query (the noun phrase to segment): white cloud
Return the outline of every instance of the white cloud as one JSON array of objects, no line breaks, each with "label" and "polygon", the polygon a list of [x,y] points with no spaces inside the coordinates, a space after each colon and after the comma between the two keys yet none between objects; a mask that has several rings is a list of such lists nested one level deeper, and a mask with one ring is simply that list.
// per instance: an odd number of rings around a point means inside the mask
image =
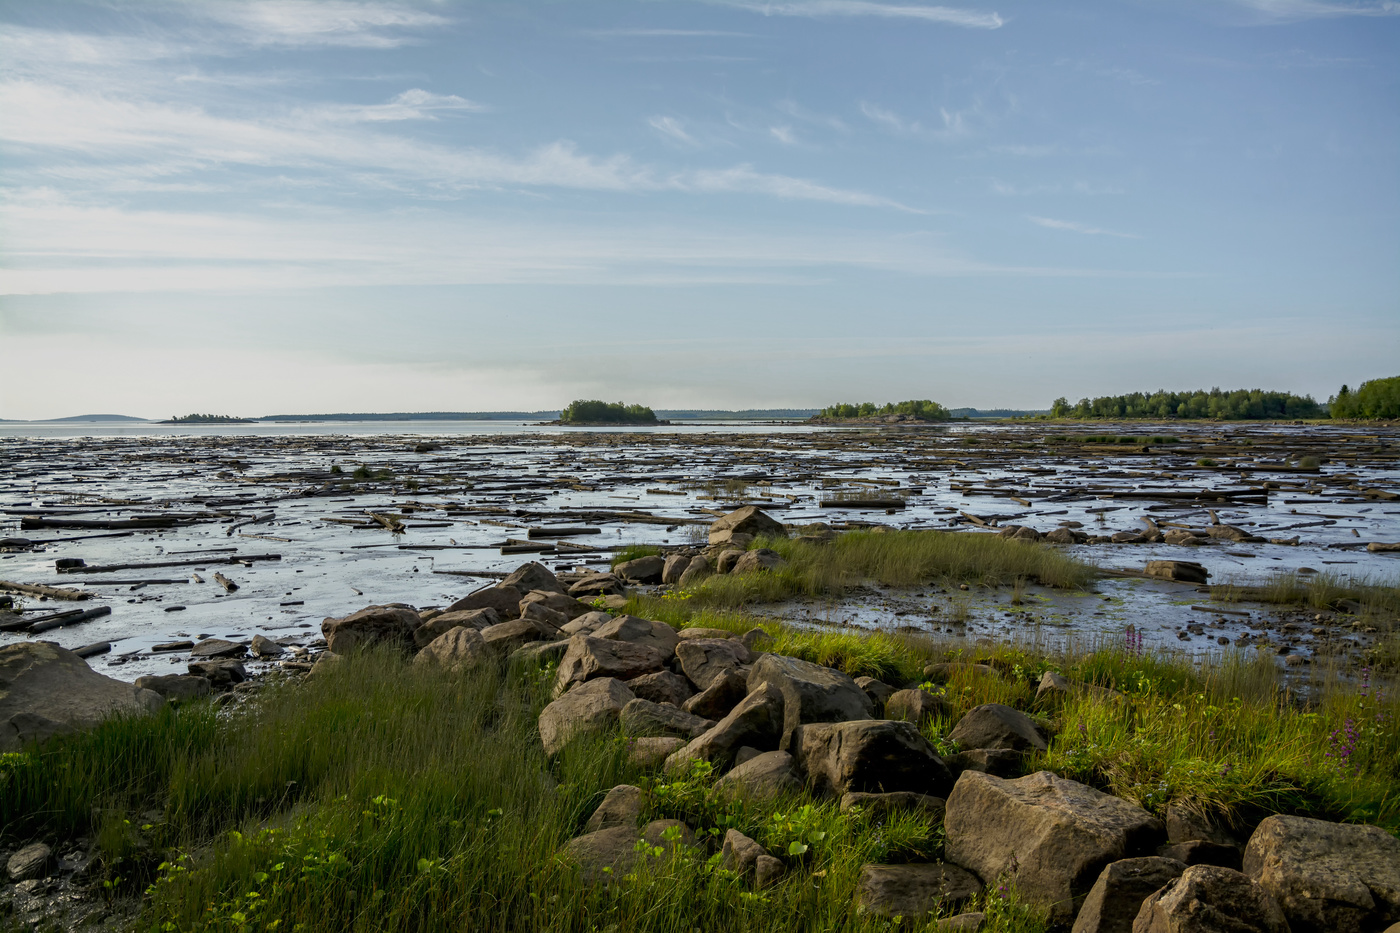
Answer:
[{"label": "white cloud", "polygon": [[1311,19],[1356,16],[1366,17],[1395,16],[1400,15],[1400,4],[1391,0],[1380,0],[1376,2],[1354,2],[1348,3],[1326,2],[1322,0],[1230,0],[1233,4],[1254,14],[1259,21],[1266,23],[1285,23]]},{"label": "white cloud", "polygon": [[829,187],[803,179],[757,172],[746,164],[725,169],[693,171],[673,178],[673,183],[683,190],[707,192],[736,192],[759,193],[784,199],[817,201],[842,205],[890,208],[911,213],[922,214],[927,212],[878,195]]},{"label": "white cloud", "polygon": [[415,88],[403,92],[384,104],[370,105],[352,105],[346,104],[322,105],[303,113],[314,118],[336,122],[385,122],[420,119],[435,120],[437,112],[483,112],[490,109],[484,105],[455,95],[439,95]]},{"label": "white cloud", "polygon": [[785,145],[796,145],[798,141],[790,126],[775,126],[769,126],[769,133],[780,142]]},{"label": "white cloud", "polygon": [[949,7],[879,3],[866,0],[798,0],[794,2],[756,2],[752,0],[719,0],[727,5],[736,6],[769,16],[826,17],[866,17],[920,20],[972,28],[997,29],[1006,22],[999,14]]},{"label": "white cloud", "polygon": [[1130,239],[1142,239],[1141,235],[1121,232],[1092,227],[1081,223],[1028,215],[1030,221],[1045,228],[1070,231],[1090,235],[1100,235]]},{"label": "white cloud", "polygon": [[341,0],[245,0],[241,2],[216,1],[186,7],[190,12],[244,30],[246,38],[255,44],[282,46],[338,46],[388,49],[411,41],[399,31],[447,25],[451,22],[447,18],[405,5],[370,2],[345,2]]},{"label": "white cloud", "polygon": [[619,28],[611,29],[588,30],[586,34],[597,38],[630,37],[653,38],[702,38],[715,37],[754,38],[753,34],[733,31],[666,28]]},{"label": "white cloud", "polygon": [[876,123],[887,127],[897,132],[904,133],[917,131],[920,125],[916,122],[907,122],[894,112],[867,102],[862,102],[860,106],[861,112],[868,118]]},{"label": "white cloud", "polygon": [[656,116],[649,119],[648,123],[662,135],[674,141],[689,145],[697,145],[697,141],[689,134],[685,130],[680,121],[668,116]]}]

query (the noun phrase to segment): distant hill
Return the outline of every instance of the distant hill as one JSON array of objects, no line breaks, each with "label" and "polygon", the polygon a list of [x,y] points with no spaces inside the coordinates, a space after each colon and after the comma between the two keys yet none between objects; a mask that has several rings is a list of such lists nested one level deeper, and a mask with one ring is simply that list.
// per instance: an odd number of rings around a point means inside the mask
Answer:
[{"label": "distant hill", "polygon": [[950,415],[955,418],[985,419],[1014,418],[1049,414],[1049,410],[1030,410],[996,409],[982,410],[974,408],[959,408],[950,410]]},{"label": "distant hill", "polygon": [[0,423],[56,423],[79,422],[147,422],[152,419],[131,416],[112,414],[87,414],[60,418],[29,420],[17,419],[0,419]]},{"label": "distant hill", "polygon": [[283,414],[262,416],[258,421],[303,422],[314,421],[470,421],[493,420],[553,420],[560,416],[560,410],[544,411],[413,412],[377,413]]},{"label": "distant hill", "polygon": [[656,410],[658,417],[670,420],[740,420],[807,419],[818,413],[818,409],[749,409],[745,410]]}]

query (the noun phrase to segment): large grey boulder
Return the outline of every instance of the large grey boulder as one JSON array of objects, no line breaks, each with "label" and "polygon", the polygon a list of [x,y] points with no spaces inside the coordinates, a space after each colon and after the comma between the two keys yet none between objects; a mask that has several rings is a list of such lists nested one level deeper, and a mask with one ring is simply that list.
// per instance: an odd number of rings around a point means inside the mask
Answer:
[{"label": "large grey boulder", "polygon": [[523,565],[503,579],[499,585],[503,588],[508,587],[518,590],[522,595],[536,591],[564,593],[565,589],[553,572],[539,562],[531,562]]},{"label": "large grey boulder", "polygon": [[[659,703],[668,703],[682,708],[694,694],[692,687],[687,678],[668,670],[662,670],[632,678],[628,682],[628,686],[637,697]],[[710,716],[700,711],[688,709],[687,711],[712,719],[722,718],[724,712],[717,716]]]},{"label": "large grey boulder", "polygon": [[[667,857],[679,847],[693,845],[693,834],[684,823],[674,820],[658,820],[650,823],[640,831],[634,826],[613,826],[585,834],[570,840],[560,851],[579,866],[583,882],[593,884],[607,884],[624,876],[636,866],[639,860]],[[673,843],[666,840],[666,832],[673,828],[679,829],[679,838]],[[639,851],[638,840],[645,840],[648,846]],[[654,849],[663,849],[661,856],[654,856]]]},{"label": "large grey boulder", "polygon": [[854,678],[856,684],[865,692],[870,699],[874,709],[879,710],[884,709],[888,700],[897,692],[895,688],[875,678],[867,676]]},{"label": "large grey boulder", "polygon": [[480,609],[460,610],[440,613],[424,622],[414,631],[414,642],[420,648],[425,647],[442,635],[456,627],[469,627],[479,631],[503,621],[499,613],[489,607]]},{"label": "large grey boulder", "polygon": [[246,657],[249,648],[245,643],[216,638],[206,638],[195,644],[190,650],[190,657],[195,658],[211,659],[218,658],[241,658]]},{"label": "large grey boulder", "polygon": [[678,584],[682,575],[690,564],[691,558],[680,554],[672,554],[665,559],[661,583],[669,585]]},{"label": "large grey boulder", "polygon": [[882,917],[901,916],[916,924],[926,920],[930,911],[941,908],[953,908],[975,896],[982,890],[982,883],[972,874],[954,865],[934,861],[934,863],[897,865],[869,864],[862,866],[856,890],[856,899],[861,910]]},{"label": "large grey boulder", "polygon": [[761,753],[737,765],[714,784],[717,793],[727,796],[738,796],[754,800],[770,800],[786,793],[799,793],[802,788],[802,782],[795,769],[793,758],[789,753],[781,751]]},{"label": "large grey boulder", "polygon": [[947,704],[940,698],[920,689],[906,689],[891,693],[885,705],[885,718],[892,720],[906,721],[921,725],[929,720],[947,712]]},{"label": "large grey boulder", "polygon": [[1188,867],[1181,875],[1147,897],[1133,923],[1132,933],[1290,933],[1290,926],[1273,897],[1261,886],[1244,874],[1222,867],[1201,865]]},{"label": "large grey boulder", "polygon": [[795,727],[785,738],[788,748],[814,790],[840,795],[853,791],[864,792],[910,791],[941,796],[952,784],[951,775],[931,744],[912,723],[878,720],[859,720],[851,722],[806,724]]},{"label": "large grey boulder", "polygon": [[635,737],[627,741],[628,763],[632,766],[647,770],[662,766],[670,755],[685,744],[685,740],[677,737]]},{"label": "large grey boulder", "polygon": [[340,655],[350,654],[377,644],[387,644],[407,650],[414,646],[413,635],[421,623],[418,613],[410,609],[396,606],[370,606],[342,618],[325,618],[321,626],[321,632],[327,643],[327,650]]},{"label": "large grey boulder", "polygon": [[631,736],[672,736],[692,739],[713,727],[715,722],[683,711],[671,705],[659,704],[639,697],[630,701],[621,711],[619,721],[624,733]]},{"label": "large grey boulder", "polygon": [[[192,675],[207,679],[215,689],[229,688],[249,680],[249,676],[241,661],[234,659],[215,659],[200,661],[192,661],[187,664],[187,671]],[[336,663],[345,656],[326,651],[322,654],[313,668],[313,672],[324,663]]]},{"label": "large grey boulder", "polygon": [[170,674],[166,675],[149,675],[137,678],[134,684],[138,688],[153,691],[169,701],[176,702],[185,702],[210,695],[213,689],[211,681],[206,677],[187,674]]},{"label": "large grey boulder", "polygon": [[21,848],[9,857],[6,864],[6,873],[10,882],[17,883],[33,879],[44,877],[53,864],[53,852],[47,844],[40,842],[35,842]]},{"label": "large grey boulder", "polygon": [[165,699],[158,693],[105,676],[92,670],[82,658],[68,650],[42,642],[21,642],[0,648],[0,752],[20,750],[24,744],[91,727],[111,716],[144,714],[158,710],[165,705]]},{"label": "large grey boulder", "polygon": [[566,621],[571,621],[592,611],[591,607],[581,601],[560,592],[549,590],[535,590],[528,593],[519,601],[519,612],[523,616],[528,606],[537,604],[552,611],[561,613],[566,617]]},{"label": "large grey boulder", "polygon": [[969,770],[961,775],[947,801],[945,858],[989,880],[1003,877],[1016,885],[1022,898],[1030,905],[1047,909],[1053,922],[1066,923],[1075,915],[1083,899],[1107,864],[1124,858],[1150,854],[1163,835],[1162,823],[1134,804],[1043,770],[1011,781]]},{"label": "large grey boulder", "polygon": [[1010,707],[996,703],[980,705],[966,713],[954,727],[948,737],[964,748],[987,749],[1008,749],[1017,751],[1036,750],[1045,751],[1048,747],[1046,738],[1030,717]]},{"label": "large grey boulder", "polygon": [[1274,815],[1261,822],[1249,840],[1243,859],[1243,873],[1259,883],[1279,904],[1293,933],[1370,933],[1400,921],[1400,841],[1379,827],[1336,823],[1302,817]]},{"label": "large grey boulder", "polygon": [[562,631],[565,635],[571,636],[577,634],[592,634],[599,628],[611,621],[613,616],[606,611],[594,610],[579,616],[563,626]]},{"label": "large grey boulder", "polygon": [[846,673],[796,658],[765,653],[754,665],[748,676],[747,685],[750,692],[765,684],[772,684],[781,691],[784,699],[784,734],[789,733],[801,724],[870,720],[876,713],[868,695]]},{"label": "large grey boulder", "polygon": [[693,759],[706,760],[721,769],[729,766],[739,748],[749,746],[762,750],[774,750],[780,738],[783,716],[783,698],[780,691],[772,685],[765,685],[749,695],[715,726],[669,756],[666,763],[667,771],[683,768]]},{"label": "large grey boulder", "polygon": [[591,601],[599,597],[622,594],[626,590],[623,583],[614,573],[593,573],[587,575],[570,586],[568,591],[569,595],[582,600]]},{"label": "large grey boulder", "polygon": [[716,719],[724,718],[748,693],[747,680],[738,670],[732,670],[711,681],[710,685],[687,699],[683,705],[686,710],[700,716]]},{"label": "large grey boulder", "polygon": [[706,557],[702,555],[694,555],[689,561],[675,584],[683,589],[689,588],[699,583],[712,574],[712,567]]},{"label": "large grey boulder", "polygon": [[776,551],[764,547],[745,551],[735,560],[731,573],[740,575],[778,569],[787,563]]},{"label": "large grey boulder", "polygon": [[716,639],[701,639],[691,638],[678,641],[675,647],[676,656],[682,670],[695,686],[702,691],[727,673],[735,671],[749,662],[750,654],[742,642],[732,638]]},{"label": "large grey boulder", "polygon": [[649,646],[660,652],[664,659],[669,659],[674,654],[680,638],[675,629],[663,622],[642,619],[632,615],[623,615],[615,618],[593,631],[593,637]]},{"label": "large grey boulder", "polygon": [[498,584],[476,591],[448,606],[443,615],[455,612],[488,608],[494,610],[502,620],[508,620],[519,616],[519,605],[525,593],[513,586]]},{"label": "large grey boulder", "polygon": [[882,819],[893,813],[908,812],[917,814],[937,823],[942,823],[946,809],[946,802],[944,798],[908,791],[880,792],[852,792],[844,793],[838,805],[843,813],[858,807],[868,816],[874,819]]},{"label": "large grey boulder", "polygon": [[621,681],[614,678],[605,677],[579,685],[545,707],[539,717],[538,726],[545,753],[550,756],[557,754],[571,739],[582,733],[604,731],[616,725],[622,708],[635,697]]},{"label": "large grey boulder", "polygon": [[553,641],[559,638],[560,634],[556,628],[538,622],[532,619],[521,618],[490,626],[479,633],[486,648],[498,655],[504,656],[529,643],[540,641]]},{"label": "large grey boulder", "polygon": [[568,614],[562,611],[550,608],[541,601],[530,601],[526,599],[520,602],[520,619],[533,622],[553,635],[562,633],[562,628],[572,620]]},{"label": "large grey boulder", "polygon": [[654,584],[661,583],[667,560],[659,555],[650,555],[619,563],[613,568],[614,572],[626,580],[641,584]]},{"label": "large grey boulder", "polygon": [[649,646],[576,634],[569,639],[569,646],[558,668],[555,689],[556,695],[562,694],[575,684],[601,677],[611,677],[625,680],[657,671],[663,667],[665,658],[660,652]]},{"label": "large grey boulder", "polygon": [[623,784],[611,788],[585,825],[584,832],[588,833],[615,826],[636,827],[646,806],[646,795],[642,788],[632,785]]},{"label": "large grey boulder", "polygon": [[[782,523],[772,518],[755,506],[745,506],[723,516],[711,524],[709,538],[711,544],[728,542],[732,534],[747,534],[755,537],[762,536],[784,538],[788,535]],[[731,535],[720,535],[727,531]]]},{"label": "large grey boulder", "polygon": [[414,666],[426,668],[436,666],[455,673],[474,669],[492,657],[491,650],[484,638],[483,633],[469,626],[453,626],[419,652],[414,659]]},{"label": "large grey boulder", "polygon": [[1105,867],[1087,896],[1075,920],[1072,933],[1132,933],[1133,923],[1146,899],[1157,890],[1180,876],[1188,866],[1174,859],[1157,857],[1142,857],[1115,861]]}]

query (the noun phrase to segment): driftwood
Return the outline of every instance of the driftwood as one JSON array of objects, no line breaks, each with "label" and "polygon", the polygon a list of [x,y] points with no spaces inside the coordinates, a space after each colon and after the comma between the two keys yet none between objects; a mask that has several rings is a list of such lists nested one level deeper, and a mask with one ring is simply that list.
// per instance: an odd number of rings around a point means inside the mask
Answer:
[{"label": "driftwood", "polygon": [[183,520],[172,518],[154,518],[107,520],[88,520],[35,517],[25,517],[21,519],[21,530],[46,528],[59,529],[63,528],[116,530],[121,529],[155,529],[172,528],[182,524],[194,524],[193,520]]},{"label": "driftwood", "polygon": [[58,571],[67,574],[80,574],[103,573],[126,570],[155,569],[173,567],[241,563],[260,561],[281,560],[280,554],[245,555],[235,554],[210,558],[173,561],[148,562],[69,568]]},{"label": "driftwood", "polygon": [[31,634],[36,634],[56,628],[79,624],[100,617],[109,615],[112,611],[110,606],[99,606],[70,615],[65,614],[57,618],[51,617],[44,619],[33,620],[25,631]]},{"label": "driftwood", "polygon": [[0,590],[23,593],[23,594],[62,600],[71,600],[75,601],[90,599],[92,594],[78,590],[66,588],[57,588],[34,584],[28,584],[0,581]]},{"label": "driftwood", "polygon": [[226,592],[231,593],[235,592],[239,589],[239,585],[221,573],[215,572],[213,575],[214,580],[221,585]]}]

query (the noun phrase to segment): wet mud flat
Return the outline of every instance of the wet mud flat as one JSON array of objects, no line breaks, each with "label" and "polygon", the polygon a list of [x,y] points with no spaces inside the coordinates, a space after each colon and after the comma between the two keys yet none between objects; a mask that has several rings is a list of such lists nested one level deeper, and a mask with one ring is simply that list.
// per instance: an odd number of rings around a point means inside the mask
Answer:
[{"label": "wet mud flat", "polygon": [[249,433],[74,438],[0,437],[0,591],[23,611],[0,614],[0,644],[39,638],[90,651],[92,666],[123,679],[185,670],[189,644],[209,635],[244,642],[259,633],[292,649],[294,666],[317,648],[320,620],[383,602],[442,607],[534,558],[559,571],[602,569],[629,544],[700,550],[713,518],[748,503],[792,527],[822,522],[837,531],[874,525],[977,533],[1061,534],[1061,547],[1110,571],[1088,592],[931,585],[911,590],[864,588],[844,596],[749,607],[753,611],[798,622],[929,632],[951,640],[1020,640],[1051,648],[1131,641],[1142,650],[1169,648],[1201,654],[1252,646],[1295,665],[1363,663],[1376,642],[1393,636],[1395,619],[1357,613],[1355,606],[1297,607],[1219,601],[1207,587],[1142,577],[1148,560],[1194,561],[1206,567],[1211,585],[1264,583],[1280,573],[1396,584],[1400,535],[1400,430],[1392,426],[1160,424],[973,424],[932,427],[902,424],[845,430],[589,431],[388,435]]}]

